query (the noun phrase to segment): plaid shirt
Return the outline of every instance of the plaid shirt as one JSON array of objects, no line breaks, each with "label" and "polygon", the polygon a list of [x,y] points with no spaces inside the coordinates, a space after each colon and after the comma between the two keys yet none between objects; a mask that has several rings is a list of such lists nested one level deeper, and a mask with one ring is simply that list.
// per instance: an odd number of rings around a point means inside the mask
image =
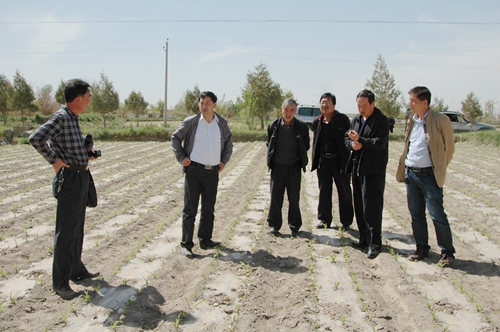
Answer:
[{"label": "plaid shirt", "polygon": [[[88,164],[88,156],[84,141],[85,137],[82,135],[78,121],[79,117],[72,112],[68,107],[63,105],[48,121],[32,133],[29,138],[30,143],[50,164],[54,164],[59,159],[71,166],[84,166]],[[46,142],[50,139],[50,145]]]}]

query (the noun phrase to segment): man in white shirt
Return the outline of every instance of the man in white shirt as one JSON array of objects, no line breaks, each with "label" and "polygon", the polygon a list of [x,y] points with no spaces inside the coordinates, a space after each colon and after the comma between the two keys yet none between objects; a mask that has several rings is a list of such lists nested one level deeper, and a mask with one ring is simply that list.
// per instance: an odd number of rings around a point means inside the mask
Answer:
[{"label": "man in white shirt", "polygon": [[445,181],[446,169],[452,158],[454,151],[454,142],[453,131],[449,117],[430,108],[431,94],[427,87],[417,86],[409,91],[409,104],[413,114],[408,119],[404,151],[400,159],[396,177],[399,182],[405,181],[407,189],[407,200],[412,222],[412,228],[416,244],[416,251],[408,258],[413,261],[419,261],[428,257],[430,247],[428,243],[428,232],[425,211],[426,205],[434,225],[438,244],[441,250],[441,258],[439,262],[440,266],[450,266],[455,259],[452,235],[448,219],[444,210],[443,199],[443,186]]},{"label": "man in white shirt", "polygon": [[219,174],[224,168],[231,156],[233,147],[232,134],[226,120],[214,112],[217,105],[217,97],[213,92],[205,91],[200,94],[199,101],[200,113],[186,118],[172,135],[171,139],[172,147],[178,161],[182,164],[185,175],[183,221],[181,247],[181,253],[188,258],[192,258],[194,226],[200,198],[202,203],[200,221],[198,229],[198,235],[201,249],[211,249],[221,244],[212,240],[212,235],[214,223],[214,210],[216,199]]}]

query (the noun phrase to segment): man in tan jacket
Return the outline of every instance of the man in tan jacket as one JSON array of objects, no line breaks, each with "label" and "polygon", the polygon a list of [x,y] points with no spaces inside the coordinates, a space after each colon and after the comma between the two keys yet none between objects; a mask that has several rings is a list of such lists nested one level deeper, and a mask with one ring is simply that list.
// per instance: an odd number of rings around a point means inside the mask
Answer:
[{"label": "man in tan jacket", "polygon": [[445,115],[430,109],[431,93],[426,87],[417,86],[409,91],[409,102],[413,115],[409,118],[407,126],[404,151],[400,159],[396,177],[398,182],[406,182],[407,194],[407,201],[412,220],[412,227],[417,249],[414,254],[410,255],[409,259],[413,261],[419,261],[427,258],[430,248],[428,244],[428,232],[425,211],[426,205],[434,225],[438,244],[441,249],[441,258],[439,262],[440,266],[448,266],[453,263],[455,250],[453,246],[452,234],[447,216],[444,210],[443,199],[443,186],[445,181],[446,169],[454,154],[454,143],[453,130],[449,118]]}]

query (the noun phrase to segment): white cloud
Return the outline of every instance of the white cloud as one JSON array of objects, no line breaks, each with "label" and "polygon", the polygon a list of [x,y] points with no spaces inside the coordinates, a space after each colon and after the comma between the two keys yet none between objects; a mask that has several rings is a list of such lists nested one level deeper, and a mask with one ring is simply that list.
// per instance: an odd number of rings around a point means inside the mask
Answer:
[{"label": "white cloud", "polygon": [[242,46],[234,46],[230,47],[227,47],[223,50],[220,51],[207,53],[202,56],[200,60],[202,62],[209,62],[220,58],[224,58],[231,57],[239,55],[249,51],[245,50]]}]

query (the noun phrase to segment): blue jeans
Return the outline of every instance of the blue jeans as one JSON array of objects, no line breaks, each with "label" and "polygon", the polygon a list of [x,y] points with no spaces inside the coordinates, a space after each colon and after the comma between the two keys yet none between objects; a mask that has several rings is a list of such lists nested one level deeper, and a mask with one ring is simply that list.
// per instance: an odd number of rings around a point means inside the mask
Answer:
[{"label": "blue jeans", "polygon": [[450,226],[444,209],[443,200],[443,189],[438,186],[435,180],[432,168],[418,172],[413,171],[410,167],[406,169],[407,183],[407,201],[412,220],[412,227],[417,247],[418,248],[430,249],[428,242],[428,232],[425,209],[427,207],[435,229],[438,245],[441,249],[441,254],[447,254],[452,255],[455,253]]}]

